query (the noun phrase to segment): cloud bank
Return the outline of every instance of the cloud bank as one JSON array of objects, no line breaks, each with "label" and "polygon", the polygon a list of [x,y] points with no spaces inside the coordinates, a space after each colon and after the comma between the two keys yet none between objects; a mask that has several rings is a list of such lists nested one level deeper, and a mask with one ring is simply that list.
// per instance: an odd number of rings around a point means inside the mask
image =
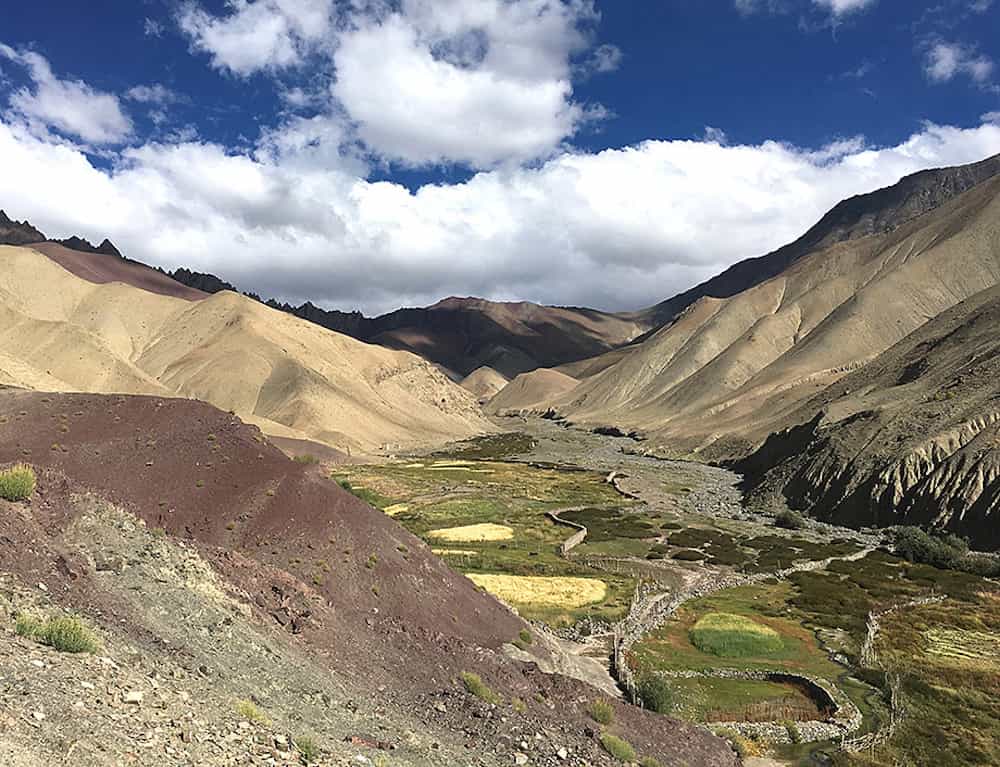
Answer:
[{"label": "cloud bank", "polygon": [[311,299],[324,305],[378,312],[404,305],[425,305],[451,293],[619,309],[653,304],[745,257],[760,255],[795,238],[842,198],[884,186],[917,169],[974,161],[1000,151],[1000,125],[990,122],[968,130],[930,124],[897,146],[868,149],[856,138],[814,152],[771,141],[755,146],[725,145],[716,141],[652,141],[593,154],[563,152],[535,168],[503,168],[480,173],[461,184],[425,186],[414,192],[391,182],[370,182],[356,172],[349,157],[336,169],[307,161],[314,145],[290,141],[283,150],[236,154],[209,143],[147,144],[126,149],[109,171],[94,166],[81,150],[37,136],[23,125],[0,120],[0,199],[17,202],[16,216],[27,217],[53,237],[76,232],[95,240],[109,235],[129,256],[165,267],[187,266],[215,272],[246,289],[295,301]]}]

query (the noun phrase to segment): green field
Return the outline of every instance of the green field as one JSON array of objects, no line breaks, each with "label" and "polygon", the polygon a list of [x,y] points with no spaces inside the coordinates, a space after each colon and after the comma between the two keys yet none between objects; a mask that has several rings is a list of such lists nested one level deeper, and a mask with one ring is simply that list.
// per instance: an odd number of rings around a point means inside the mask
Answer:
[{"label": "green field", "polygon": [[[828,651],[837,651],[856,663],[869,611],[933,593],[949,595],[945,603],[903,610],[884,620],[880,643],[887,668],[901,675],[903,696],[908,713],[895,737],[872,756],[837,754],[832,744],[827,750],[837,764],[887,767],[898,764],[973,765],[1000,764],[1000,660],[994,651],[1000,644],[1000,600],[994,584],[967,574],[915,565],[877,551],[858,562],[834,562],[827,571],[797,573],[787,580],[731,589],[683,605],[673,619],[635,646],[632,662],[638,672],[700,670],[727,667],[797,672],[834,683],[862,710],[869,730],[886,718],[888,693],[885,673],[862,671],[853,679],[844,668],[830,660]],[[731,679],[671,679],[675,713],[701,722],[735,708],[752,713],[756,703],[774,702],[779,691],[765,683],[730,684]],[[737,658],[721,656],[695,641],[691,631],[709,615],[738,615],[771,629],[781,638],[781,646],[761,647]],[[778,747],[777,752],[794,763],[816,749],[816,745]]]},{"label": "green field", "polygon": [[[450,564],[463,572],[556,578],[581,577],[598,579],[607,585],[606,597],[599,603],[569,608],[542,602],[521,602],[507,598],[523,615],[555,625],[567,625],[587,616],[614,621],[625,614],[635,585],[633,577],[614,575],[562,558],[558,546],[574,532],[570,527],[554,523],[544,512],[551,510],[580,507],[584,510],[566,515],[593,526],[592,541],[580,548],[580,553],[646,556],[652,543],[643,538],[661,535],[658,519],[641,518],[630,510],[628,503],[598,473],[553,469],[478,457],[524,446],[523,440],[471,442],[465,451],[402,463],[340,467],[334,479],[349,485],[353,493],[389,513],[412,532],[425,540]],[[452,542],[440,539],[441,531],[486,523],[509,528],[513,533],[506,539]]]}]

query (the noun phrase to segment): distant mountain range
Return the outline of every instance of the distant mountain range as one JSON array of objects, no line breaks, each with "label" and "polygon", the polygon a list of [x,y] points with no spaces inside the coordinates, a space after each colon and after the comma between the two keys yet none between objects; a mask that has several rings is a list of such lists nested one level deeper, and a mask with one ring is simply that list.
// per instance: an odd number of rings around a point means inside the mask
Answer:
[{"label": "distant mountain range", "polygon": [[[527,302],[506,303],[474,298],[447,298],[427,308],[404,308],[371,319],[359,313],[322,309],[309,302],[295,306],[247,292],[244,295],[328,329],[392,349],[412,351],[441,366],[444,372],[457,381],[485,365],[508,378],[529,370],[581,360],[621,346],[651,328],[641,317],[625,317],[592,309],[544,306]],[[49,240],[29,223],[13,221],[0,210],[0,244],[18,245],[54,242],[72,250],[122,258],[121,252],[106,238],[97,247],[76,235],[63,240]],[[181,267],[166,274],[179,283],[209,295],[224,291],[241,292],[237,287],[218,276]]]},{"label": "distant mountain range", "polygon": [[[274,308],[363,341],[417,353],[466,386],[491,412],[548,412],[588,427],[610,427],[642,434],[653,453],[735,464],[746,474],[749,497],[770,506],[788,504],[829,519],[861,525],[908,522],[955,531],[987,547],[1000,548],[1000,434],[996,433],[1000,414],[1000,333],[1000,159],[1000,155],[971,165],[919,172],[888,188],[841,202],[798,240],[770,254],[740,262],[713,279],[649,308],[624,314],[454,297],[422,309],[401,309],[379,317],[267,302]],[[176,286],[201,296],[235,288],[217,276],[180,269],[169,275]],[[44,239],[39,231],[0,212],[0,240],[22,245]],[[71,250],[121,257],[109,241],[98,246],[70,237]],[[151,281],[145,289],[170,291]]]},{"label": "distant mountain range", "polygon": [[[585,308],[543,306],[528,302],[498,302],[477,298],[450,297],[426,308],[403,308],[371,319],[359,313],[322,309],[309,302],[297,306],[266,299],[268,305],[340,333],[390,348],[412,351],[441,366],[457,381],[486,365],[507,378],[541,367],[549,367],[592,357],[627,343],[651,327],[642,317],[623,316]],[[210,293],[237,289],[217,276],[181,268],[169,274],[185,285]]]}]

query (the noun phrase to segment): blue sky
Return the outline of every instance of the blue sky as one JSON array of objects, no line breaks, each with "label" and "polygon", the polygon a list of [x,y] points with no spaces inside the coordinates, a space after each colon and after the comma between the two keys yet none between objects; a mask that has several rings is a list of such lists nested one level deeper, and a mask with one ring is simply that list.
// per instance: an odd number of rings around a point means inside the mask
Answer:
[{"label": "blue sky", "polygon": [[130,255],[159,265],[204,268],[263,294],[373,312],[459,293],[623,309],[654,303],[744,257],[758,255],[795,237],[840,198],[882,186],[923,167],[971,161],[1000,150],[1000,4],[985,0],[658,0],[610,3],[581,0],[264,0],[147,2],[50,3],[21,6],[0,33],[0,162],[13,170],[0,181],[0,206],[56,235],[110,236]]}]

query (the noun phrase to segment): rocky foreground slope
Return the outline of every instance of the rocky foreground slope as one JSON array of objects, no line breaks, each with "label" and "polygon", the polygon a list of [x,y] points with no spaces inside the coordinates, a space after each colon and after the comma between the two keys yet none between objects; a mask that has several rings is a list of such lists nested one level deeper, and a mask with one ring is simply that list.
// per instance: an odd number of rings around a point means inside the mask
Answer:
[{"label": "rocky foreground slope", "polygon": [[0,247],[0,383],[43,390],[136,393],[197,398],[234,412],[276,436],[317,441],[346,451],[379,452],[473,436],[493,428],[482,416],[473,396],[452,382],[432,364],[412,354],[359,342],[230,292],[208,295],[181,285],[145,266],[102,254],[83,253],[48,243],[31,247]]},{"label": "rocky foreground slope", "polygon": [[[254,428],[202,402],[148,397],[44,393],[0,390],[0,465],[29,461],[39,473],[38,490],[29,502],[0,504],[0,763],[21,767],[67,762],[91,765],[217,765],[302,763],[293,744],[313,740],[321,764],[464,765],[611,765],[585,709],[597,694],[591,687],[509,659],[502,647],[527,627],[516,616],[441,562],[422,542],[327,479],[316,467],[288,460]],[[613,731],[665,765],[737,765],[727,743],[688,725],[616,703]],[[95,655],[58,653],[14,632],[15,614],[53,617],[66,611],[85,618],[102,643]],[[458,678],[472,671],[500,698],[492,704],[468,692]]]}]

